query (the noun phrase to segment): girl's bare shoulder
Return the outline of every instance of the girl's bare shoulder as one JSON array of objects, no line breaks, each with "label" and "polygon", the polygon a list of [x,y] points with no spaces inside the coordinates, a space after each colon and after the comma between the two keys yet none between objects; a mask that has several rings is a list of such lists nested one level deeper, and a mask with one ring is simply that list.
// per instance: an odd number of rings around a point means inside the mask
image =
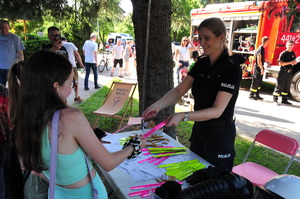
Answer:
[{"label": "girl's bare shoulder", "polygon": [[62,110],[61,111],[61,118],[62,120],[67,122],[70,121],[74,121],[81,120],[85,117],[81,110],[77,109],[78,108],[68,107],[70,108],[66,108]]},{"label": "girl's bare shoulder", "polygon": [[79,133],[87,129],[88,128],[90,128],[90,125],[83,112],[76,108],[66,108],[61,111],[61,123],[64,130],[67,134],[71,134],[74,136],[78,133]]}]

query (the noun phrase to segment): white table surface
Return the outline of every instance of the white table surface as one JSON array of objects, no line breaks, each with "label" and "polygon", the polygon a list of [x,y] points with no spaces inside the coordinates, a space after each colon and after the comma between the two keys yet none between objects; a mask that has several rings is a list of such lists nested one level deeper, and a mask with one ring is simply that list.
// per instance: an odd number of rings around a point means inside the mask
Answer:
[{"label": "white table surface", "polygon": [[[109,172],[107,172],[99,166],[101,171],[113,190],[116,195],[119,199],[126,199],[128,198],[133,199],[137,199],[142,197],[138,196],[131,197],[127,194],[134,192],[144,190],[149,188],[131,190],[130,187],[134,186],[158,183],[155,178],[145,181],[139,181],[135,182],[127,172],[122,169],[118,167]],[[188,149],[188,153],[180,156],[184,156],[184,160],[191,160],[196,158],[205,165],[210,165],[209,163]],[[170,140],[170,145],[174,145],[176,147],[183,147],[183,145],[179,143],[175,140],[166,134],[159,130],[155,134],[163,135],[166,138]],[[161,165],[178,162],[183,161],[181,160],[178,161],[179,157],[174,156],[169,158],[165,161],[160,164]],[[123,137],[128,137],[132,133],[142,134],[141,130],[137,131],[133,131],[122,133],[114,134],[116,135],[120,135]],[[183,180],[182,190],[190,185]],[[145,159],[148,157],[141,154],[137,157],[141,160]],[[110,152],[113,145],[108,144],[104,144]],[[114,135],[110,135],[102,140],[109,141],[109,137]],[[153,165],[154,168],[158,166]],[[138,164],[137,162],[132,164]],[[147,132],[147,130],[144,131]],[[150,187],[153,188],[155,187]]]}]

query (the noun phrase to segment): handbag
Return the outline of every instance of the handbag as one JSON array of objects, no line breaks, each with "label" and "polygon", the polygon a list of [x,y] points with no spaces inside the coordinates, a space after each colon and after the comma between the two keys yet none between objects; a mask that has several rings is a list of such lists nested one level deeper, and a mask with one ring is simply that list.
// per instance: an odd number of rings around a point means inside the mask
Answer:
[{"label": "handbag", "polygon": [[[51,148],[50,167],[50,176],[49,191],[48,195],[49,195],[48,199],[54,199],[54,191],[56,179],[57,160],[58,138],[58,133],[60,109],[54,112],[54,113],[52,121],[52,129],[51,144]],[[88,159],[86,154],[84,152],[85,157],[85,161],[87,165],[89,173],[90,179],[91,177],[91,182],[93,194],[93,199],[98,199],[98,192],[94,185],[91,173],[90,166],[88,163]]]}]

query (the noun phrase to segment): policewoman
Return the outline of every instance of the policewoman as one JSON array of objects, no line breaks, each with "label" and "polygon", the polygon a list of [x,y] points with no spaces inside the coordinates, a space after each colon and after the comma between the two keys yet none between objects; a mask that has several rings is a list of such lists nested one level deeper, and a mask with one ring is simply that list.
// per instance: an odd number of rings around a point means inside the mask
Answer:
[{"label": "policewoman", "polygon": [[190,139],[191,143],[190,149],[197,154],[215,166],[223,167],[230,171],[232,170],[235,153],[234,144],[236,133],[236,129],[233,117],[234,115],[234,108],[238,94],[241,78],[241,68],[239,65],[245,61],[240,55],[230,56],[226,46],[226,29],[222,21],[218,18],[209,18],[202,21],[198,28],[200,43],[204,52],[203,56],[199,57],[194,66],[185,79],[176,87],[168,92],[159,100],[146,109],[143,114],[145,118],[153,117],[161,110],[173,104],[191,88],[195,100],[194,111],[190,112],[186,112],[174,113],[168,117],[166,126],[177,126],[180,121],[195,121]]}]

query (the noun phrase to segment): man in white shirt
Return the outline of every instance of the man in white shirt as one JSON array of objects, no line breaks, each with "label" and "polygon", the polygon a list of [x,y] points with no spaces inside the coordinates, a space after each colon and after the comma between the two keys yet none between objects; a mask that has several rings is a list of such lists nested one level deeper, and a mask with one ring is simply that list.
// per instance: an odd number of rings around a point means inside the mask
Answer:
[{"label": "man in white shirt", "polygon": [[73,71],[74,75],[73,80],[73,87],[75,92],[75,96],[74,101],[77,102],[81,102],[82,100],[78,94],[79,89],[78,74],[75,57],[80,65],[81,68],[84,68],[80,54],[78,53],[78,49],[72,42],[68,42],[66,38],[64,37],[62,37],[61,40],[62,40],[62,44],[66,49],[68,53],[68,58],[73,67]]},{"label": "man in white shirt", "polygon": [[115,75],[114,74],[114,69],[116,68],[117,64],[119,64],[120,70],[119,78],[123,78],[122,68],[123,66],[123,56],[124,48],[121,44],[121,40],[119,40],[121,39],[117,40],[117,45],[114,45],[112,49],[112,53],[113,61],[114,64],[112,69],[111,76]]},{"label": "man in white shirt", "polygon": [[97,72],[97,67],[99,64],[97,57],[98,44],[95,42],[97,38],[97,34],[96,33],[92,33],[90,36],[90,40],[86,40],[83,46],[83,53],[85,57],[85,61],[86,73],[84,81],[84,89],[85,91],[89,90],[88,83],[90,73],[90,69],[92,69],[94,74],[94,83],[95,89],[99,89],[100,87],[97,82],[98,77]]}]

